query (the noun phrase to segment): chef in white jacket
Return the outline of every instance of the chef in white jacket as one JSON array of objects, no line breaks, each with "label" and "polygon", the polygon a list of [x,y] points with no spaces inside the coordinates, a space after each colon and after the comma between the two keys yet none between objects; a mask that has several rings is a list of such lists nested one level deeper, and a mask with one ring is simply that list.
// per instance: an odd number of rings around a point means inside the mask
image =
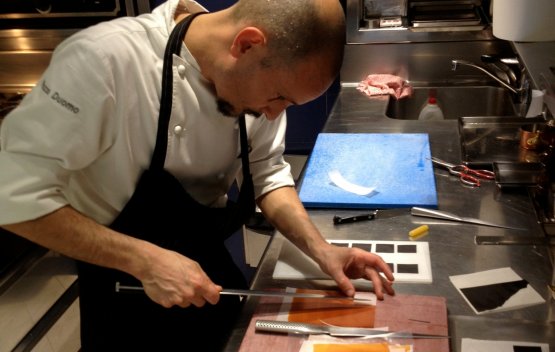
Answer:
[{"label": "chef in white jacket", "polygon": [[[350,279],[366,278],[372,281],[379,299],[386,293],[393,294],[391,269],[379,256],[357,249],[330,246],[311,222],[296,193],[288,164],[284,160],[285,108],[313,100],[326,91],[340,70],[344,41],[344,17],[338,0],[242,0],[225,10],[209,13],[193,0],[170,0],[149,14],[102,23],[75,34],[56,48],[50,65],[34,89],[4,121],[0,136],[0,225],[10,231],[79,261],[82,351],[195,346],[207,351],[220,349],[239,309],[238,301],[218,296],[222,287],[246,287],[222,242],[245,222],[257,205],[275,227],[319,264],[345,294],[353,296],[355,291]],[[147,295],[119,296],[114,289],[115,282],[142,284]],[[239,198],[233,203],[226,196],[236,178],[241,186]]]}]

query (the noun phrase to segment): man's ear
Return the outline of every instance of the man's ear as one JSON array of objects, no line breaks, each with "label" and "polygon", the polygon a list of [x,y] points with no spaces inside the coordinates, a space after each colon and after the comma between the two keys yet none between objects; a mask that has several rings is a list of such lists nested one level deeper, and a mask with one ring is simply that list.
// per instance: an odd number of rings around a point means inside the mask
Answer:
[{"label": "man's ear", "polygon": [[259,29],[255,27],[245,27],[237,33],[233,41],[232,45],[230,49],[232,55],[236,58],[245,53],[252,48],[259,45],[266,45],[266,37],[263,32]]}]

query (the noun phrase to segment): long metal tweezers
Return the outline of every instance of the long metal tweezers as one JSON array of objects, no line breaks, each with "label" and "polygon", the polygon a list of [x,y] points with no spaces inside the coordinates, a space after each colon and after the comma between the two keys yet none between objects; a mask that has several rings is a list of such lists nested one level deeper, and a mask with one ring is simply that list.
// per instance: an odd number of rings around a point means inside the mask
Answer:
[{"label": "long metal tweezers", "polygon": [[418,339],[446,339],[450,336],[413,333],[409,332],[392,332],[384,330],[378,330],[363,328],[339,327],[325,325],[321,325],[283,321],[269,320],[257,320],[255,323],[255,330],[259,331],[279,333],[289,334],[318,335],[326,334],[331,336],[340,337],[357,337],[380,338]]}]

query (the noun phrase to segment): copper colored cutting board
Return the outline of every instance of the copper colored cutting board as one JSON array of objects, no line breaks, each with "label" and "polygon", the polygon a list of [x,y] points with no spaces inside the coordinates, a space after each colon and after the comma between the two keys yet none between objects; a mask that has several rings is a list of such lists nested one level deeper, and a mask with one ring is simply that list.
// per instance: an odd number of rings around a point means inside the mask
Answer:
[{"label": "copper colored cutting board", "polygon": [[[445,297],[434,296],[406,295],[399,294],[395,296],[386,296],[383,301],[378,301],[373,312],[373,327],[388,327],[390,331],[398,331],[429,334],[448,335],[448,321]],[[245,336],[238,352],[278,351],[283,352],[298,352],[307,336],[303,335],[291,335],[262,332],[256,332],[254,326],[257,319],[269,320],[276,320],[282,306],[282,299],[266,297],[260,299],[259,303],[247,329]],[[404,344],[413,344],[415,352],[433,351],[438,352],[449,352],[449,339],[404,339],[395,341]],[[343,316],[340,320],[336,319],[333,323],[339,326],[347,325],[358,327],[357,322],[363,322],[364,327],[368,327],[365,319],[361,320],[360,315],[352,315],[353,319],[349,320],[349,316]],[[322,306],[323,302],[319,300],[317,305],[310,306],[308,302],[304,304],[308,315],[315,315],[311,310],[316,310],[320,316],[327,316],[326,308]],[[330,311],[340,312],[337,306],[337,301],[332,301]],[[299,321],[298,306],[297,311],[293,320]],[[353,312],[353,307],[346,307],[345,312]],[[368,307],[361,306],[362,310],[366,312]],[[374,340],[370,342],[379,342],[382,340]]]}]

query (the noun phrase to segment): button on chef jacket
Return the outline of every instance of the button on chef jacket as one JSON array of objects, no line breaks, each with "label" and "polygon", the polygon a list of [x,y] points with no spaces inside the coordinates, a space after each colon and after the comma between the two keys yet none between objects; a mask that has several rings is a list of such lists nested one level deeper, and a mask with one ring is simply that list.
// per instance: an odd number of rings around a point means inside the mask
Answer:
[{"label": "button on chef jacket", "polygon": [[[149,166],[154,149],[161,92],[163,56],[169,34],[175,25],[174,15],[179,6],[193,13],[206,10],[194,1],[171,0],[156,8],[151,14],[121,18],[84,29],[61,43],[54,52],[50,65],[33,90],[24,98],[19,107],[6,117],[0,132],[0,225],[37,218],[68,204],[102,224],[110,224],[124,207],[133,193],[141,173]],[[219,113],[210,84],[202,77],[198,64],[184,45],[180,56],[173,56],[173,107],[168,132],[168,146],[165,168],[180,180],[187,192],[202,204],[215,207],[225,206],[226,194],[235,179],[240,178],[241,162],[239,158],[239,130],[236,118],[226,117]],[[284,112],[277,120],[269,121],[263,116],[257,119],[249,115],[246,120],[250,147],[250,165],[257,197],[279,187],[294,185],[289,166],[283,159],[286,118]]]}]

